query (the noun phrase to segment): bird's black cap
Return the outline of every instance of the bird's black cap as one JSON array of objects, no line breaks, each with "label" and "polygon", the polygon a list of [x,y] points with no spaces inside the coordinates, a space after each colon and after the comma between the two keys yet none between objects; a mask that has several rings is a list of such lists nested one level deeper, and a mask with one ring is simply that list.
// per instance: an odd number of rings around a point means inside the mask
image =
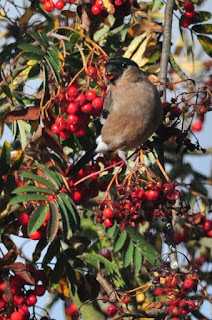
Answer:
[{"label": "bird's black cap", "polygon": [[115,83],[115,82],[124,72],[128,67],[133,66],[139,69],[138,65],[132,60],[118,56],[117,57],[109,59],[106,63],[105,66],[105,76],[111,83]]},{"label": "bird's black cap", "polygon": [[[108,67],[106,66],[112,65],[116,65],[117,67],[120,66],[124,67],[131,66],[131,65],[134,66],[138,67],[137,63],[130,59],[119,56],[112,58],[107,61],[105,65],[106,69]],[[122,65],[123,63],[123,66]]]}]

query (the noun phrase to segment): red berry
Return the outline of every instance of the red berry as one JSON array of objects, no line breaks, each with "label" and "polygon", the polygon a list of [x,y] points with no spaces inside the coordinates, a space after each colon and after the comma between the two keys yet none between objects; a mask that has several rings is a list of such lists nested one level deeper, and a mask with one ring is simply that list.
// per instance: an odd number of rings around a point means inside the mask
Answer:
[{"label": "red berry", "polygon": [[78,124],[71,124],[69,128],[69,130],[73,133],[75,133],[78,129],[79,128]]},{"label": "red berry", "polygon": [[29,235],[29,237],[33,240],[37,240],[41,238],[42,236],[42,232],[40,230],[36,230],[36,231]]},{"label": "red berry", "polygon": [[85,95],[87,99],[87,100],[92,101],[96,98],[96,92],[93,90],[88,90],[85,94]]},{"label": "red berry", "polygon": [[108,306],[105,311],[107,316],[111,316],[115,315],[117,311],[117,307],[114,305],[110,305],[112,306]]},{"label": "red berry", "polygon": [[60,131],[60,130],[55,122],[51,127],[51,130],[54,134],[59,135]]},{"label": "red berry", "polygon": [[95,5],[93,5],[91,10],[94,15],[99,15],[100,14],[102,10],[98,7]]},{"label": "red berry", "polygon": [[64,8],[65,4],[66,3],[61,0],[58,0],[55,4],[55,8],[59,10],[62,10]]},{"label": "red berry", "polygon": [[80,93],[75,100],[75,102],[81,106],[86,102],[86,98],[84,94],[82,93]]},{"label": "red berry", "polygon": [[183,15],[182,14],[180,21],[180,25],[184,28],[188,28],[189,24],[190,26],[191,19],[188,18]]},{"label": "red berry", "polygon": [[114,216],[113,210],[110,208],[108,207],[104,209],[103,212],[103,216],[106,218],[113,218]]},{"label": "red berry", "polygon": [[123,4],[123,0],[115,0],[115,5],[117,6],[121,6]]},{"label": "red berry", "polygon": [[5,282],[1,282],[0,285],[0,291],[2,291],[2,293],[5,289]]},{"label": "red berry", "polygon": [[78,190],[72,192],[72,199],[75,201],[73,202],[79,203],[82,198],[82,192],[80,191],[76,191]]},{"label": "red berry", "polygon": [[15,307],[17,307],[23,305],[25,301],[25,299],[23,295],[14,295],[13,298],[13,303]]},{"label": "red berry", "polygon": [[103,1],[101,0],[96,0],[95,5],[102,10],[104,10]]},{"label": "red berry", "polygon": [[61,117],[58,117],[55,123],[59,129],[60,131],[66,129],[66,121],[63,116],[59,116]]},{"label": "red berry", "polygon": [[112,218],[105,218],[104,220],[104,224],[106,228],[109,228],[113,226],[114,222]]},{"label": "red berry", "polygon": [[205,220],[203,227],[205,231],[209,231],[212,227],[212,222],[209,220]]},{"label": "red berry", "polygon": [[27,298],[26,299],[26,304],[29,306],[34,306],[36,304],[37,300],[36,296],[33,294],[29,294]]},{"label": "red berry", "polygon": [[54,10],[55,9],[55,5],[53,1],[51,0],[47,0],[44,4],[43,6],[44,10],[50,12]]},{"label": "red berry", "polygon": [[186,3],[185,1],[184,8],[186,12],[193,12],[194,10],[194,6],[192,2],[191,1],[187,1]]},{"label": "red berry", "polygon": [[192,289],[194,286],[194,281],[195,280],[191,279],[187,278],[189,279],[185,279],[183,283],[184,288],[188,289]]},{"label": "red berry", "polygon": [[86,135],[86,129],[85,128],[81,126],[81,127],[78,128],[75,133],[77,135],[75,136],[81,137]]},{"label": "red berry", "polygon": [[0,299],[0,310],[4,308],[6,303],[4,300]]},{"label": "red berry", "polygon": [[46,288],[42,285],[36,285],[34,290],[34,294],[37,296],[41,296],[44,295],[44,294],[46,290]]},{"label": "red berry", "polygon": [[191,311],[195,309],[196,307],[196,305],[194,301],[192,300],[191,300],[187,302],[188,309]]},{"label": "red berry", "polygon": [[81,106],[81,111],[84,113],[89,113],[87,114],[91,113],[92,109],[93,111],[93,107],[91,103],[87,103]]},{"label": "red berry", "polygon": [[79,111],[79,107],[76,103],[72,102],[70,102],[67,107],[67,112],[70,114],[74,114],[78,112]]},{"label": "red berry", "polygon": [[212,238],[212,230],[211,230],[207,232],[207,236],[210,238]]},{"label": "red berry", "polygon": [[29,310],[27,306],[25,305],[21,306],[19,309],[19,313],[20,313],[24,315],[28,315],[29,314]]},{"label": "red berry", "polygon": [[30,219],[30,216],[26,213],[25,212],[21,213],[18,217],[18,220],[21,225],[27,225]]},{"label": "red berry", "polygon": [[86,73],[88,77],[91,77],[89,78],[93,79],[97,77],[97,68],[96,67],[92,67],[92,66],[88,68]]},{"label": "red berry", "polygon": [[77,115],[73,114],[69,114],[67,118],[67,122],[69,125],[76,124],[78,123],[80,119],[79,118]]},{"label": "red berry", "polygon": [[197,131],[197,132],[202,130],[202,122],[200,121],[195,122],[192,126],[192,130]]},{"label": "red berry", "polygon": [[164,292],[162,288],[160,287],[156,288],[154,291],[154,295],[159,296],[163,295]]},{"label": "red berry", "polygon": [[195,14],[195,12],[185,12],[184,15],[186,18],[190,19],[194,18]]},{"label": "red berry", "polygon": [[40,0],[40,1],[43,5],[47,0]]},{"label": "red berry", "polygon": [[62,139],[66,139],[70,137],[71,134],[69,130],[66,129],[59,132],[61,133],[59,134]]},{"label": "red berry", "polygon": [[78,96],[78,88],[75,86],[70,86],[67,92],[69,97],[74,97],[74,98]]},{"label": "red berry", "polygon": [[99,97],[97,97],[93,99],[92,104],[93,108],[96,110],[101,110],[103,106],[103,100]]},{"label": "red berry", "polygon": [[10,317],[11,319],[12,320],[23,320],[24,318],[24,316],[18,311],[16,311],[12,313]]},{"label": "red berry", "polygon": [[155,190],[147,190],[146,192],[145,190],[144,196],[146,200],[151,201],[157,200],[159,196],[159,191]]},{"label": "red berry", "polygon": [[65,307],[66,314],[71,316],[76,314],[78,311],[77,307],[76,306],[72,301],[70,304]]}]

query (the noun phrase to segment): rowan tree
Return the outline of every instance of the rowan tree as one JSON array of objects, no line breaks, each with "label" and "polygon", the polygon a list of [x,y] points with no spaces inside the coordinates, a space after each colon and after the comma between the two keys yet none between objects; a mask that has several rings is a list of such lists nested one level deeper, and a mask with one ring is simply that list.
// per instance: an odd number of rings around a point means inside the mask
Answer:
[{"label": "rowan tree", "polygon": [[[201,161],[202,155],[211,153],[211,149],[205,150],[198,139],[198,132],[204,130],[204,124],[211,107],[212,76],[211,71],[212,41],[211,12],[201,10],[199,6],[205,0],[156,0],[145,2],[134,0],[44,0],[21,1],[10,0],[0,3],[2,28],[0,62],[1,69],[0,106],[0,134],[9,129],[13,138],[2,141],[0,157],[0,214],[1,234],[0,320],[50,319],[49,310],[56,301],[62,300],[67,318],[71,320],[138,319],[172,320],[193,319],[205,320],[207,315],[205,301],[211,302],[210,292],[211,240],[212,234],[210,177],[193,168],[192,161],[188,162],[186,156],[197,155]],[[75,175],[69,175],[71,168],[91,146],[96,137],[107,86],[104,76],[104,64],[110,58],[118,55],[134,60],[159,90],[164,111],[164,121],[155,134],[141,147],[128,153],[129,170],[121,159],[113,152],[97,155]],[[39,299],[48,291],[48,304],[38,307]],[[27,256],[19,239],[26,239],[28,247]],[[177,31],[180,39],[175,41]]]}]

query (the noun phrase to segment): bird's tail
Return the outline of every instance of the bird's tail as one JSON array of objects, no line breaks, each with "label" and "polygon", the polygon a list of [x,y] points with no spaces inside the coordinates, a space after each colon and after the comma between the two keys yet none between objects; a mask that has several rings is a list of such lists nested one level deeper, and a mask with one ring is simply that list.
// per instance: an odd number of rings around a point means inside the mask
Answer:
[{"label": "bird's tail", "polygon": [[74,165],[69,171],[66,176],[72,176],[76,175],[79,171],[81,169],[90,161],[91,161],[94,155],[94,152],[97,146],[96,144],[93,144],[87,152],[86,150],[86,152],[79,161],[75,164]]}]

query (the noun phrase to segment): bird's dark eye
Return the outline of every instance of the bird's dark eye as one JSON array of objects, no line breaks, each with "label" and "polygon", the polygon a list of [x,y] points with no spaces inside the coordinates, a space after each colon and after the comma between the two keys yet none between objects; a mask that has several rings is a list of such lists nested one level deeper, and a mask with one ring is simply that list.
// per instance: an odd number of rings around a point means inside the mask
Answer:
[{"label": "bird's dark eye", "polygon": [[127,68],[127,64],[126,63],[122,63],[121,65],[123,69],[124,67],[124,69]]}]

